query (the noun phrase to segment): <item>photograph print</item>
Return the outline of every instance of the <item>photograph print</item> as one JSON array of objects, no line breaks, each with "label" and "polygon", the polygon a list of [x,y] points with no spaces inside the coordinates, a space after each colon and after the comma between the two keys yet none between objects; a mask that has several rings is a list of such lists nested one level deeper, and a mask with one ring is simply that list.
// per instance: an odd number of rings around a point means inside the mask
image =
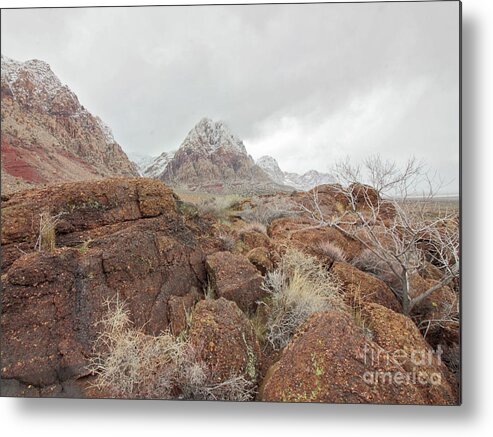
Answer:
[{"label": "photograph print", "polygon": [[461,4],[457,1],[384,2],[1,9],[1,396],[348,404],[461,405],[460,151],[461,145]]}]

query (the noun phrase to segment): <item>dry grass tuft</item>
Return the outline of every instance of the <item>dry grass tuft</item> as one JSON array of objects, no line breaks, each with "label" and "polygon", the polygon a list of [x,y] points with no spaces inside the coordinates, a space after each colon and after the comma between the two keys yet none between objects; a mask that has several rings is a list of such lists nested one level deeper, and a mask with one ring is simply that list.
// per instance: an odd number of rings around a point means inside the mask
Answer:
[{"label": "dry grass tuft", "polygon": [[269,315],[267,323],[267,333],[266,338],[276,350],[280,349],[286,346],[295,330],[313,313],[333,309],[346,309],[341,296],[339,283],[320,263],[317,259],[294,249],[288,249],[283,257],[279,266],[276,270],[267,274],[264,281],[264,289],[270,293]]},{"label": "dry grass tuft", "polygon": [[209,280],[204,290],[205,299],[208,300],[212,300],[216,299],[216,292],[211,282]]},{"label": "dry grass tuft", "polygon": [[97,376],[94,387],[115,398],[170,399],[224,400],[245,401],[252,400],[255,393],[254,383],[241,376],[234,376],[219,383],[213,382],[212,375],[205,362],[198,360],[194,348],[183,338],[174,337],[168,332],[155,336],[146,334],[132,325],[127,307],[117,299],[109,302],[107,314],[101,321],[101,333],[95,344],[96,350],[105,351],[96,355],[91,362],[90,371]]},{"label": "dry grass tuft", "polygon": [[239,234],[241,235],[245,233],[250,232],[252,231],[261,233],[267,235],[267,229],[265,225],[265,224],[258,222],[252,222],[247,224],[240,229]]},{"label": "dry grass tuft", "polygon": [[[368,249],[364,249],[361,253],[350,262],[358,269],[371,274],[383,281],[392,288],[395,289],[400,287],[400,283],[399,279],[387,263],[382,260],[374,253]],[[392,266],[396,272],[400,272],[401,269],[398,263],[393,263]]]},{"label": "dry grass tuft", "polygon": [[197,208],[202,215],[208,215],[213,217],[220,221],[226,222],[230,219],[230,215],[232,211],[236,206],[243,198],[238,195],[225,195],[221,196],[217,196],[206,199],[197,204]]},{"label": "dry grass tuft", "polygon": [[296,207],[290,200],[285,197],[271,197],[267,198],[255,197],[253,199],[255,206],[246,208],[239,214],[243,220],[249,223],[260,223],[267,226],[274,220],[280,218],[294,216],[298,214]]},{"label": "dry grass tuft", "polygon": [[50,253],[54,251],[56,247],[56,227],[60,219],[61,214],[53,216],[50,212],[43,212],[40,214],[39,225],[39,233],[36,245],[37,250],[41,251],[50,252]]},{"label": "dry grass tuft", "polygon": [[234,249],[236,240],[235,239],[232,235],[224,233],[218,234],[218,238],[221,242],[224,250],[231,251]]},{"label": "dry grass tuft", "polygon": [[347,260],[344,250],[332,242],[330,241],[323,241],[318,246],[318,250],[323,254],[335,261],[342,262],[346,262]]}]

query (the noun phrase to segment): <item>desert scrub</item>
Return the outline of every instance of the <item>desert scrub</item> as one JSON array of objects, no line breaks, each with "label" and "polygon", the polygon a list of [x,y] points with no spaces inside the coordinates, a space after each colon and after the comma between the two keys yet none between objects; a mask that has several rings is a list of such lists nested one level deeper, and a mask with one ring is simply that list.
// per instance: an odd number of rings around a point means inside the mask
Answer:
[{"label": "desert scrub", "polygon": [[93,387],[114,398],[169,399],[223,400],[245,401],[252,400],[255,394],[255,385],[243,376],[233,376],[219,383],[213,382],[212,373],[205,363],[197,358],[197,353],[184,336],[175,337],[168,332],[155,336],[146,334],[132,324],[125,304],[118,299],[107,302],[107,313],[100,322],[100,333],[95,343],[95,350],[101,351],[92,358],[89,369],[96,377]]},{"label": "desert scrub", "polygon": [[236,240],[235,239],[233,235],[225,233],[219,233],[218,238],[221,242],[224,250],[228,251],[232,251],[234,249]]},{"label": "desert scrub", "polygon": [[245,224],[239,231],[239,235],[241,235],[250,232],[258,232],[267,235],[267,230],[266,226],[262,223],[258,222],[252,222]]},{"label": "desert scrub", "polygon": [[213,217],[220,221],[229,222],[230,214],[242,199],[242,197],[237,195],[225,195],[208,198],[204,200],[197,204],[197,207],[200,214],[204,215],[208,215]]},{"label": "desert scrub", "polygon": [[332,259],[334,261],[344,262],[348,260],[347,259],[344,250],[334,243],[330,241],[324,241],[319,243],[317,247],[318,251]]},{"label": "desert scrub", "polygon": [[50,212],[45,211],[40,214],[39,223],[39,232],[35,247],[38,251],[54,252],[56,245],[56,227],[62,215],[62,213],[53,216]]},{"label": "desert scrub", "polygon": [[266,330],[266,338],[274,349],[278,350],[286,346],[294,332],[310,315],[316,312],[337,309],[345,310],[347,309],[342,299],[339,282],[331,275],[317,259],[294,249],[288,249],[282,258],[277,269],[266,274],[263,287],[270,295],[270,301],[268,305],[268,316]]},{"label": "desert scrub", "polygon": [[254,207],[248,206],[239,214],[242,219],[248,223],[259,223],[267,226],[274,220],[280,218],[294,216],[298,214],[295,205],[290,200],[285,197],[268,197],[270,198],[253,197]]},{"label": "desert scrub", "polygon": [[213,300],[217,298],[216,289],[215,291],[214,287],[210,281],[207,281],[207,283],[204,289],[204,295],[206,300]]}]

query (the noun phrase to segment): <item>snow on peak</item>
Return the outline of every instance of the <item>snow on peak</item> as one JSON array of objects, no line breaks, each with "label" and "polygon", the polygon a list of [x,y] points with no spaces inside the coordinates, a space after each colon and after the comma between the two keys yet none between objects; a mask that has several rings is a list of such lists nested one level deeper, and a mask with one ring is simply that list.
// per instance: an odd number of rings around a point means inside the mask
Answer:
[{"label": "snow on peak", "polygon": [[143,176],[157,178],[163,173],[166,168],[168,164],[173,158],[176,152],[175,150],[170,152],[164,152],[156,158],[154,160],[150,165],[142,171]]},{"label": "snow on peak", "polygon": [[277,183],[293,187],[298,190],[307,191],[318,185],[335,183],[335,179],[329,174],[325,173],[321,173],[316,170],[310,170],[301,175],[293,172],[283,172],[274,158],[270,156],[263,156],[256,161],[256,164],[260,167]]},{"label": "snow on peak", "polygon": [[284,184],[285,177],[284,173],[280,168],[276,159],[270,156],[266,155],[259,158],[255,163],[266,172],[275,182],[280,184]]},{"label": "snow on peak", "polygon": [[22,62],[14,60],[1,54],[1,79],[10,89],[13,99],[26,106],[40,110],[45,113],[63,115],[84,120],[84,124],[91,124],[95,120],[107,145],[116,143],[111,129],[97,116],[93,117],[79,102],[77,97],[68,86],[63,84],[51,69],[48,63],[35,59]]},{"label": "snow on peak", "polygon": [[23,62],[17,61],[2,55],[1,58],[1,73],[2,79],[6,81],[12,91],[15,99],[16,92],[22,92],[21,87],[15,85],[19,80],[28,79],[34,86],[34,98],[39,98],[39,100],[47,102],[55,97],[60,90],[65,87],[51,69],[48,63],[40,60],[34,59]]},{"label": "snow on peak", "polygon": [[246,149],[242,141],[232,133],[229,129],[223,122],[219,121],[216,122],[208,118],[202,118],[188,134],[179,149],[188,149],[201,150],[207,154],[209,154],[221,148],[227,149],[231,149],[246,155],[247,153]]},{"label": "snow on peak", "polygon": [[131,152],[128,152],[127,155],[130,160],[137,166],[140,176],[144,175],[144,171],[155,161],[156,157],[144,154]]},{"label": "snow on peak", "polygon": [[95,116],[97,123],[103,134],[105,140],[107,144],[111,144],[116,142],[113,135],[111,128],[106,124],[103,121],[99,116]]},{"label": "snow on peak", "polygon": [[285,172],[285,184],[293,187],[300,190],[307,191],[319,185],[328,184],[332,184],[336,182],[335,178],[330,174],[318,172],[317,170],[311,170],[301,175],[295,173],[291,173]]}]

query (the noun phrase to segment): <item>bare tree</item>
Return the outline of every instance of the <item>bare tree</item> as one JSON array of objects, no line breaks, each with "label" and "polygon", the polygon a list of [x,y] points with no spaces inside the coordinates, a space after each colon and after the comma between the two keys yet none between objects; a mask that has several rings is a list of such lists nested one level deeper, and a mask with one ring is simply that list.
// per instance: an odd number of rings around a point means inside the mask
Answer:
[{"label": "bare tree", "polygon": [[[362,166],[355,166],[348,160],[336,165],[336,174],[341,183],[335,187],[347,200],[347,207],[342,213],[328,216],[323,211],[317,190],[311,190],[309,203],[300,205],[301,210],[314,220],[315,226],[331,226],[360,242],[374,261],[375,267],[396,279],[390,286],[402,304],[404,313],[410,314],[415,307],[437,290],[459,277],[459,242],[455,216],[455,212],[441,211],[437,215],[430,214],[429,206],[435,196],[437,189],[432,183],[422,164],[413,158],[409,159],[402,167],[391,161],[384,161],[378,155],[365,159]],[[412,295],[410,277],[426,266],[426,262],[432,262],[443,270],[443,277],[433,286],[417,295]],[[423,181],[427,182],[428,190],[419,200],[411,199],[408,193]],[[360,184],[361,179],[367,184]]]},{"label": "bare tree", "polygon": [[333,171],[335,176],[342,185],[350,186],[352,184],[365,184],[371,187],[382,197],[386,197],[391,195],[402,197],[405,193],[405,196],[414,185],[426,175],[424,164],[414,157],[410,157],[402,166],[394,161],[381,159],[380,155],[376,154],[365,158],[362,165],[354,164],[349,157],[335,164]]}]

